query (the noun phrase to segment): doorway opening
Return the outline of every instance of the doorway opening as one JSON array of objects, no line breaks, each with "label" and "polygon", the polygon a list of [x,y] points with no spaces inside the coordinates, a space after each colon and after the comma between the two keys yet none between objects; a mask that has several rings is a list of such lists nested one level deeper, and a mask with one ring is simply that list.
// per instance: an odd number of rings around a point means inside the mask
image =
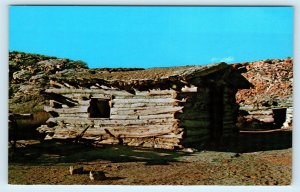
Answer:
[{"label": "doorway opening", "polygon": [[275,128],[280,128],[284,125],[283,124],[286,120],[286,113],[287,109],[285,108],[274,108],[276,109],[272,109],[273,113],[274,122],[275,126]]}]

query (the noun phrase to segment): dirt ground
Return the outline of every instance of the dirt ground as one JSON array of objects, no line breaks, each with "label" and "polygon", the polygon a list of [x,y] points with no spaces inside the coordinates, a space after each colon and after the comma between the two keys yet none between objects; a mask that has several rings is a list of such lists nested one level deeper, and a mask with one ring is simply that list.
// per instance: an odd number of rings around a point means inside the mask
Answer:
[{"label": "dirt ground", "polygon": [[[134,148],[123,146],[108,146],[101,148],[93,148],[78,144],[65,144],[53,142],[23,141],[24,145],[19,141],[19,146],[16,150],[9,149],[9,184],[84,184],[93,185],[97,184],[104,185],[287,185],[291,184],[292,162],[292,131],[281,131],[257,132],[241,132],[237,138],[230,138],[220,147],[208,148],[204,150],[193,148],[194,152],[180,150],[176,151]],[[100,171],[104,171],[106,176],[104,180],[91,181],[88,174],[90,170]],[[85,168],[82,174],[69,175],[69,165]]]}]

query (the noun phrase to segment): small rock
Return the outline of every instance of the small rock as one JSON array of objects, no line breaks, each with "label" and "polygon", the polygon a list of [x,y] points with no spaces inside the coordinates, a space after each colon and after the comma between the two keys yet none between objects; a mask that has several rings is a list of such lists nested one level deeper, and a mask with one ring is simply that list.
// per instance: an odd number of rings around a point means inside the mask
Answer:
[{"label": "small rock", "polygon": [[185,148],[181,150],[184,152],[193,153],[195,151],[191,148]]},{"label": "small rock", "polygon": [[90,171],[89,176],[90,180],[94,181],[95,180],[102,180],[106,179],[105,173],[102,171]]},{"label": "small rock", "polygon": [[236,153],[232,156],[230,157],[233,158],[240,157],[240,153]]}]

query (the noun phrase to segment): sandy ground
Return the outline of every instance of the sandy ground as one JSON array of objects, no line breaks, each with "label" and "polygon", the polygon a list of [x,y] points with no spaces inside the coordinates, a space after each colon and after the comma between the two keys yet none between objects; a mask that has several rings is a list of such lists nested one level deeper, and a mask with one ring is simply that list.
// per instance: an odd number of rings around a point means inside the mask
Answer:
[{"label": "sandy ground", "polygon": [[[229,145],[221,147],[217,149],[199,150],[193,152],[158,150],[136,148],[132,148],[124,146],[114,146],[99,148],[93,148],[76,144],[46,143],[42,143],[35,141],[30,142],[26,141],[26,145],[19,144],[16,150],[9,150],[9,184],[75,184],[136,185],[288,185],[291,183],[292,161],[291,138],[291,132],[279,132],[271,133],[261,133],[257,134],[242,133],[238,140]],[[88,174],[90,170],[100,171],[104,171],[106,176],[104,180],[91,181]],[[82,174],[69,175],[69,165],[85,168]]]}]

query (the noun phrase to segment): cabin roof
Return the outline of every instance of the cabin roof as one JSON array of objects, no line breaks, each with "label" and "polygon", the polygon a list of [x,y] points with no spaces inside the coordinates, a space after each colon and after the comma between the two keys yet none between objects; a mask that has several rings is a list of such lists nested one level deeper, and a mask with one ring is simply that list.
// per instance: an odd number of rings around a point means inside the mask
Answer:
[{"label": "cabin roof", "polygon": [[[57,74],[51,79],[62,83],[66,83],[72,85],[72,86],[76,85],[80,87],[88,87],[92,85],[101,85],[126,89],[134,88],[138,89],[159,88],[167,89],[169,88],[173,88],[174,84],[180,87],[188,84],[189,80],[196,77],[204,77],[222,70],[235,70],[224,62],[220,63],[201,66],[183,66],[179,67],[157,68],[143,69],[120,71],[98,70],[96,69],[70,72],[66,75],[62,73],[61,74]],[[248,86],[244,85],[234,85],[240,88],[248,88]],[[244,78],[241,76],[235,75],[235,78]]]},{"label": "cabin roof", "polygon": [[[168,67],[162,68],[151,68],[147,69],[139,68],[127,70],[127,68],[122,69],[118,70],[110,70],[109,68],[103,69],[101,68],[97,69],[93,69],[78,71],[73,71],[66,74],[68,75],[62,75],[65,73],[61,73],[62,77],[69,78],[75,77],[78,78],[94,78],[108,80],[119,80],[123,81],[138,80],[152,80],[168,78],[172,76],[178,76],[182,77],[193,73],[202,71],[203,72],[209,69],[212,70],[218,70],[228,66],[224,63],[219,63],[217,64],[212,64],[204,66],[199,65],[189,66]],[[61,74],[56,74],[59,75]]]}]

